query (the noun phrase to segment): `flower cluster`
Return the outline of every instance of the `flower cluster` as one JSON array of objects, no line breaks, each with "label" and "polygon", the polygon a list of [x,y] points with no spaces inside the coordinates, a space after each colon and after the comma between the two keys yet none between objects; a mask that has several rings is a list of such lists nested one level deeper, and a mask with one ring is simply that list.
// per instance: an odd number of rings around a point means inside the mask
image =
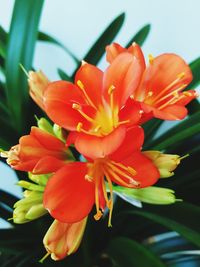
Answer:
[{"label": "flower cluster", "polygon": [[[157,57],[149,56],[149,64],[146,65],[143,53],[140,47],[134,42],[128,49],[121,47],[117,42],[106,47],[106,57],[109,65],[104,72],[98,68],[84,61],[76,74],[74,83],[63,81],[50,82],[42,72],[29,72],[28,79],[31,97],[48,116],[55,125],[42,118],[38,122],[38,127],[32,127],[30,134],[20,138],[19,144],[0,154],[7,159],[8,164],[14,169],[28,172],[32,182],[20,181],[19,184],[26,189],[24,193],[25,198],[16,203],[13,218],[15,223],[24,223],[48,213],[55,219],[44,238],[44,244],[48,253],[55,260],[61,259],[77,250],[82,238],[89,213],[95,208],[94,219],[99,221],[108,208],[108,226],[111,226],[112,215],[114,203],[114,193],[131,196],[148,203],[161,204],[169,204],[176,201],[172,190],[150,186],[156,183],[159,178],[172,176],[174,171],[181,159],[178,155],[172,155],[164,154],[158,151],[142,151],[145,136],[142,125],[149,120],[155,117],[163,120],[181,120],[188,114],[185,105],[198,96],[194,90],[183,91],[192,80],[192,74],[190,69],[183,59],[174,54],[163,54]],[[82,156],[78,159],[74,158],[71,148],[75,149]]]}]

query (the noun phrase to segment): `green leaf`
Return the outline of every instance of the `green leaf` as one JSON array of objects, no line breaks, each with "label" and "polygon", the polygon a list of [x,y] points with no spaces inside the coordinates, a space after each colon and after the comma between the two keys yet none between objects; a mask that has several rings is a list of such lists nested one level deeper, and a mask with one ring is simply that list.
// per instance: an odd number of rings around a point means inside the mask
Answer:
[{"label": "green leaf", "polygon": [[26,69],[30,69],[32,65],[32,61],[34,52],[35,44],[37,37],[39,20],[44,0],[16,0],[15,2],[10,31],[9,33],[8,44],[6,60],[6,77],[7,99],[9,107],[11,111],[14,123],[19,132],[21,132],[23,128],[23,124],[25,120],[25,116],[28,110],[28,104],[29,94],[28,94],[26,77],[19,66],[20,62],[24,67]]},{"label": "green leaf", "polygon": [[3,190],[0,190],[0,202],[1,202],[7,205],[11,208],[13,208],[13,206],[19,199],[13,195]]},{"label": "green leaf", "polygon": [[125,14],[123,13],[122,13],[115,19],[111,23],[97,40],[91,48],[84,58],[85,61],[95,65],[97,64],[105,52],[105,47],[110,44],[118,33],[123,24],[125,18]]},{"label": "green leaf", "polygon": [[76,64],[79,64],[80,62],[80,61],[69,49],[56,39],[53,37],[45,33],[41,32],[39,32],[38,39],[40,41],[48,42],[59,46],[60,47],[72,57]]},{"label": "green leaf", "polygon": [[166,265],[165,264],[161,262],[159,258],[157,257],[144,246],[128,238],[124,237],[119,237],[114,239],[109,243],[106,251],[109,256],[111,257],[115,266],[120,267],[128,266],[133,267],[145,266],[152,267],[163,267]]},{"label": "green leaf", "polygon": [[159,150],[166,149],[173,146],[173,148],[177,146],[180,142],[200,132],[200,111],[199,111],[183,121],[176,126],[167,131],[167,132],[158,138],[153,142],[152,141],[151,148],[153,149],[157,149]]},{"label": "green leaf", "polygon": [[7,41],[7,32],[2,28],[4,27],[0,26],[0,39],[3,43],[5,45]]},{"label": "green leaf", "polygon": [[129,42],[126,46],[126,48],[127,48],[132,45],[133,42],[135,42],[139,45],[142,46],[149,34],[151,27],[151,26],[152,25],[148,24],[146,25],[139,30],[135,35]]},{"label": "green leaf", "polygon": [[64,80],[72,82],[72,80],[70,76],[62,70],[63,69],[58,68],[58,73],[61,79]]},{"label": "green leaf", "polygon": [[161,206],[163,207],[151,206],[142,210],[132,210],[124,212],[117,215],[122,217],[122,214],[133,215],[137,215],[153,221],[166,227],[167,228],[177,232],[191,242],[199,247],[200,247],[200,227],[199,223],[200,217],[200,208],[194,205],[182,202],[167,206]]},{"label": "green leaf", "polygon": [[144,124],[143,123],[143,128],[145,132],[145,141],[144,145],[143,150],[145,150],[149,147],[149,143],[151,146],[152,139],[153,139],[155,135],[158,131],[163,122],[164,121],[154,118],[150,120]]}]

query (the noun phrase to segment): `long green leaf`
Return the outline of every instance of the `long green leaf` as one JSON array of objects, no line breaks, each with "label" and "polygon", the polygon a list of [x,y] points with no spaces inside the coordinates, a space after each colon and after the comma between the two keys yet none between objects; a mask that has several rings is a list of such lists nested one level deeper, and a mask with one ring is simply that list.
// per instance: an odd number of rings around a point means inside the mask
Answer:
[{"label": "long green leaf", "polygon": [[[142,210],[132,210],[123,213],[125,214],[134,215],[138,215],[162,225],[169,229],[177,232],[197,246],[200,247],[200,226],[199,222],[200,218],[200,208],[194,205],[183,202],[184,203],[178,203],[168,206],[157,207],[153,206],[147,208]],[[123,212],[119,215],[122,216]]]},{"label": "long green leaf", "polygon": [[105,52],[105,49],[106,45],[110,44],[118,33],[123,24],[125,18],[125,14],[123,13],[122,13],[111,23],[97,40],[94,44],[90,49],[88,53],[85,55],[84,59],[85,61],[95,65],[97,64]]},{"label": "long green leaf", "polygon": [[200,133],[200,111],[196,113],[195,113],[185,120],[169,130],[164,134],[153,142],[152,141],[151,147],[155,149],[164,149],[168,148],[173,145],[174,146],[176,146],[177,143],[186,139],[196,134]]},{"label": "long green leaf", "polygon": [[11,208],[13,208],[14,203],[18,201],[19,199],[13,195],[3,190],[0,190],[0,202],[1,202],[7,205]]},{"label": "long green leaf", "polygon": [[131,267],[135,266],[136,267],[142,266],[155,267],[162,267],[166,266],[165,264],[161,262],[159,258],[142,245],[128,238],[124,237],[119,237],[114,239],[109,243],[106,251],[109,256],[110,257],[111,257],[115,266],[120,267],[130,266]]},{"label": "long green leaf", "polygon": [[58,73],[61,79],[64,80],[72,82],[72,80],[70,76],[65,72],[61,69],[59,68],[58,68]]},{"label": "long green leaf", "polygon": [[146,25],[139,30],[135,35],[129,42],[126,46],[126,48],[127,48],[132,45],[133,42],[135,42],[139,45],[142,46],[149,34],[151,27],[151,26],[152,25],[148,24]]},{"label": "long green leaf", "polygon": [[0,24],[0,39],[3,43],[5,45],[7,41],[7,33],[6,32]]},{"label": "long green leaf", "polygon": [[31,69],[35,45],[37,37],[39,20],[43,4],[43,0],[16,0],[15,2],[11,25],[9,36],[7,53],[6,62],[6,72],[7,94],[7,98],[9,107],[11,111],[14,123],[19,132],[21,132],[23,128],[23,123],[25,119],[26,110],[28,110],[28,94],[26,77],[22,71],[19,66],[20,62],[26,69]]}]

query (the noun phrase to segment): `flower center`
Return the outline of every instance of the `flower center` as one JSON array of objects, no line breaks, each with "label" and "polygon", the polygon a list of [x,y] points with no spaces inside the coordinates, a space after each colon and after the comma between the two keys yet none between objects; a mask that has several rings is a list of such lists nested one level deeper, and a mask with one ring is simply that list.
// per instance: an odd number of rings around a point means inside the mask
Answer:
[{"label": "flower center", "polygon": [[[93,181],[95,184],[95,197],[96,213],[94,216],[95,220],[99,220],[103,215],[104,207],[106,205],[109,210],[109,214],[108,227],[112,226],[111,222],[113,207],[113,195],[112,182],[115,182],[127,187],[138,188],[140,187],[140,183],[133,178],[136,174],[136,171],[132,167],[121,164],[111,160],[106,157],[102,159],[97,159],[92,163],[88,163],[88,173],[85,177],[89,182]],[[109,192],[109,197],[108,195]],[[105,204],[104,203],[105,200]]]},{"label": "flower center", "polygon": [[78,79],[77,84],[79,88],[82,92],[85,100],[88,105],[89,106],[95,109],[94,113],[92,114],[86,114],[88,113],[83,111],[83,107],[79,104],[75,103],[72,104],[72,108],[76,110],[85,119],[90,123],[89,129],[85,129],[83,123],[81,122],[80,121],[77,125],[77,131],[92,135],[99,136],[105,136],[112,132],[112,131],[120,125],[124,124],[129,123],[129,120],[123,121],[119,121],[119,115],[118,117],[119,110],[117,105],[116,104],[115,106],[113,94],[114,96],[115,87],[112,85],[108,88],[109,102],[108,104],[105,100],[103,100],[103,104],[100,104],[97,108],[87,93],[82,82]]}]

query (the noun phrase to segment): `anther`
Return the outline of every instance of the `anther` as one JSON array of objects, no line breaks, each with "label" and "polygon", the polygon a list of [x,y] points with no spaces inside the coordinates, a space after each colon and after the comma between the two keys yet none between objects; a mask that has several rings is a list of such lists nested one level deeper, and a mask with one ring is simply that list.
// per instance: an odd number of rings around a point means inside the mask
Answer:
[{"label": "anther", "polygon": [[94,130],[95,134],[96,133],[101,129],[101,125],[97,125]]},{"label": "anther", "polygon": [[100,220],[101,216],[102,218],[103,213],[99,210],[94,216],[94,218],[96,221]]},{"label": "anther", "polygon": [[78,132],[81,132],[83,124],[80,122],[78,123],[76,128]]},{"label": "anther", "polygon": [[113,85],[111,85],[108,90],[108,94],[111,95],[113,92],[115,88],[115,86]]},{"label": "anther", "polygon": [[178,74],[177,77],[177,78],[181,79],[185,76],[185,72],[182,72]]},{"label": "anther", "polygon": [[77,82],[78,87],[82,90],[84,89],[84,87],[83,83],[79,80]]},{"label": "anther", "polygon": [[188,96],[189,96],[189,97],[193,95],[191,93],[186,91],[187,92],[183,92],[183,95]]},{"label": "anther", "polygon": [[87,174],[86,173],[85,178],[86,180],[90,182],[93,181],[93,177]]},{"label": "anther", "polygon": [[133,175],[136,175],[137,173],[132,167],[128,166],[127,169],[128,172]]},{"label": "anther", "polygon": [[149,63],[152,65],[154,61],[154,58],[152,54],[150,54],[148,55],[149,61]]},{"label": "anther", "polygon": [[81,108],[82,107],[78,104],[74,103],[72,104],[72,108],[76,110],[80,110]]}]

